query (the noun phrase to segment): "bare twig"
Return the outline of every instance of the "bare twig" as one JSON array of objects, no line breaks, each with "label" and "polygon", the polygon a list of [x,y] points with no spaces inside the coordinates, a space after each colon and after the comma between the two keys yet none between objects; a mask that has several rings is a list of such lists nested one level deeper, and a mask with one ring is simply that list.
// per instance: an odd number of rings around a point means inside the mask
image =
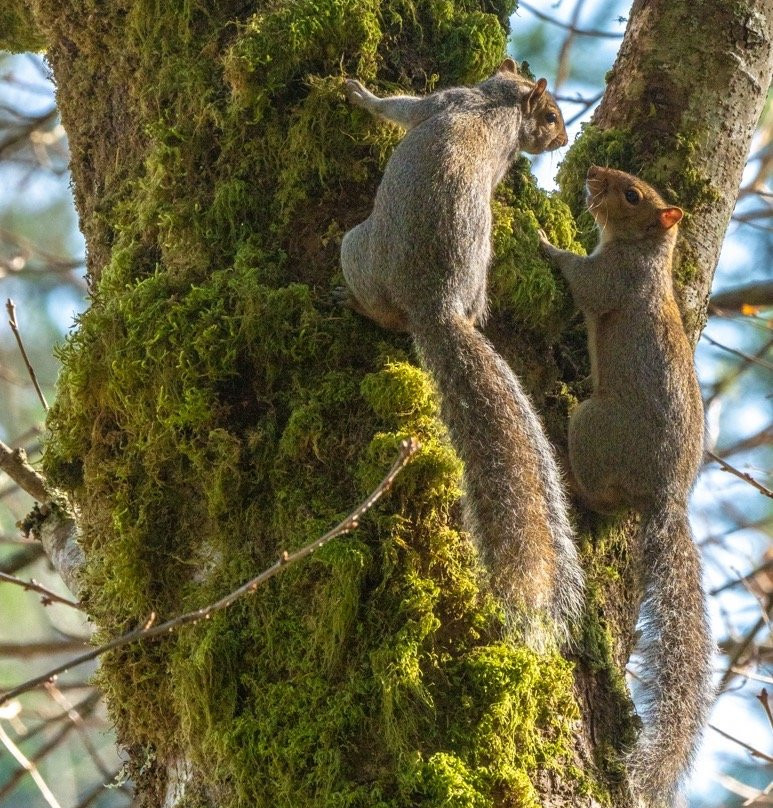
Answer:
[{"label": "bare twig", "polygon": [[25,451],[21,449],[13,449],[0,440],[0,468],[25,491],[41,503],[48,501],[51,497],[45,478],[31,466],[27,460]]},{"label": "bare twig", "polygon": [[760,574],[769,571],[773,568],[773,559],[769,559],[764,563],[745,575],[733,579],[711,590],[708,594],[715,596],[720,593],[738,585],[745,585],[752,581]]},{"label": "bare twig", "polygon": [[42,595],[41,600],[42,604],[47,606],[55,602],[67,605],[77,609],[82,609],[81,605],[77,602],[62,596],[45,587],[38,583],[33,579],[26,581],[0,571],[0,582],[10,583],[21,587],[29,591],[33,591]]},{"label": "bare twig", "polygon": [[621,39],[624,34],[593,29],[582,29],[570,24],[565,23],[538,10],[522,0],[520,0],[518,6],[527,10],[539,19],[569,31],[576,35],[582,36]]},{"label": "bare twig", "polygon": [[105,793],[106,787],[115,781],[121,773],[122,769],[118,768],[105,777],[105,781],[94,785],[82,798],[74,808],[88,808],[101,796]]},{"label": "bare twig", "polygon": [[558,57],[558,65],[556,73],[555,86],[556,91],[563,84],[569,73],[569,56],[572,44],[577,35],[576,30],[585,0],[576,0],[568,26],[568,30],[560,49]]},{"label": "bare twig", "polygon": [[773,370],[773,364],[763,359],[717,342],[704,333],[700,336],[713,346],[742,358],[748,362],[756,364],[769,370]]},{"label": "bare twig", "polygon": [[588,99],[576,100],[573,103],[583,104],[583,108],[571,117],[565,120],[565,126],[571,126],[576,121],[585,115],[591,107],[602,99],[603,93],[598,93],[598,94]]},{"label": "bare twig", "polygon": [[[35,765],[41,761],[64,742],[74,729],[73,723],[66,723],[41,746],[37,749],[30,762]],[[0,805],[6,805],[5,801],[10,793],[14,791],[25,775],[26,769],[23,768],[16,771],[0,789]]]},{"label": "bare twig", "polygon": [[92,650],[23,683],[0,696],[0,705],[19,695],[53,679],[57,675],[115,649],[137,641],[169,634],[181,626],[207,619],[214,613],[227,608],[244,595],[252,593],[261,585],[291,565],[309,556],[335,538],[355,530],[359,525],[360,520],[391,487],[395,479],[419,448],[419,443],[414,437],[401,442],[399,455],[385,477],[369,496],[332,529],[321,537],[292,553],[284,552],[272,566],[216,602],[191,612],[183,614],[156,625],[154,613],[142,627],[118,637]]},{"label": "bare twig", "polygon": [[748,474],[741,471],[728,463],[720,457],[712,452],[709,451],[705,453],[713,460],[720,464],[723,471],[730,473],[743,480],[756,489],[762,494],[773,499],[773,492],[760,483]]},{"label": "bare twig", "polygon": [[69,653],[88,646],[87,642],[74,639],[66,640],[20,642],[0,642],[0,656],[27,658],[40,655],[49,656],[56,654]]},{"label": "bare twig", "polygon": [[713,294],[709,301],[710,310],[719,309],[731,309],[737,311],[742,310],[744,306],[757,306],[764,307],[773,306],[773,281],[760,281]]},{"label": "bare twig", "polygon": [[37,768],[22,752],[4,730],[2,724],[0,724],[0,740],[20,765],[29,773],[45,800],[51,808],[61,808],[59,803],[43,779]]},{"label": "bare twig", "polygon": [[34,387],[45,411],[48,411],[49,408],[25,349],[18,326],[16,319],[15,306],[11,298],[7,298],[6,307],[9,317],[9,324],[13,332]]},{"label": "bare twig", "polygon": [[765,617],[760,617],[743,639],[739,641],[733,651],[727,668],[721,679],[717,688],[717,693],[720,694],[726,689],[736,672],[739,663],[745,655],[749,648],[753,646],[755,637],[765,624],[767,622]]},{"label": "bare twig", "polygon": [[93,762],[96,768],[107,781],[113,778],[111,771],[106,767],[92,741],[83,718],[71,701],[52,682],[45,684],[47,690],[56,703],[66,712],[68,718],[74,725],[81,738],[83,745]]},{"label": "bare twig", "polygon": [[765,762],[773,763],[773,756],[769,755],[737,738],[725,732],[709,722],[708,726],[722,736],[748,750],[752,756],[767,761]]},{"label": "bare twig", "polygon": [[765,711],[770,723],[773,729],[773,715],[769,702],[767,690],[763,688],[756,698],[760,701]]}]

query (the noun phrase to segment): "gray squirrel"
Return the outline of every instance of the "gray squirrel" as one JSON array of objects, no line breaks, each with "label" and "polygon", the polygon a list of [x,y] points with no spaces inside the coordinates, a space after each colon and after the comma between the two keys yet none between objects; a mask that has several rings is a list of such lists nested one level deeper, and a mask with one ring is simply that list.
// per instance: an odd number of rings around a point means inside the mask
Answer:
[{"label": "gray squirrel", "polygon": [[699,555],[690,533],[686,502],[702,459],[704,415],[691,349],[672,290],[672,256],[681,209],[667,204],[649,184],[621,171],[591,165],[587,175],[588,208],[600,229],[600,243],[590,256],[579,256],[553,247],[541,232],[542,247],[560,268],[587,323],[593,394],[571,415],[569,427],[569,461],[579,497],[592,510],[609,513],[630,507],[640,511],[644,585],[642,657],[645,677],[651,679],[645,713],[645,727],[627,762],[634,793],[645,806],[674,806],[680,799],[680,786],[692,760],[713,700],[712,675],[713,646],[706,614]]},{"label": "gray squirrel", "polygon": [[464,467],[465,523],[476,543],[494,589],[507,609],[509,621],[534,648],[567,638],[583,604],[583,577],[567,513],[567,503],[553,451],[531,404],[514,373],[475,326],[484,322],[487,308],[487,276],[491,253],[491,199],[494,189],[520,151],[538,153],[565,145],[568,140],[560,111],[546,88],[546,79],[532,81],[520,75],[513,60],[506,59],[492,77],[475,86],[446,89],[423,97],[376,97],[355,80],[345,82],[349,102],[409,130],[388,161],[369,218],[345,234],[340,251],[349,305],[385,328],[410,332],[441,393],[442,415]]}]

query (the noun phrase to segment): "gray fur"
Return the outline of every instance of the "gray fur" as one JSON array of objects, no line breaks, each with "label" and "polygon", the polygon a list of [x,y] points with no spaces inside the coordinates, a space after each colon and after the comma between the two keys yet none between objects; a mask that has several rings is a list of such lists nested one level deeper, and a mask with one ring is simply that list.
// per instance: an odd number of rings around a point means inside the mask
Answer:
[{"label": "gray fur", "polygon": [[[564,640],[583,605],[583,581],[558,470],[551,448],[531,404],[512,371],[474,325],[485,318],[487,273],[491,255],[491,195],[520,149],[538,152],[565,144],[566,136],[559,110],[541,82],[535,84],[518,75],[507,62],[494,77],[474,87],[450,89],[421,99],[404,96],[379,99],[353,80],[346,84],[350,101],[409,129],[387,164],[370,217],[345,235],[340,256],[353,307],[385,327],[411,332],[441,394],[443,415],[455,446],[464,463],[466,521],[496,590],[506,603],[511,620],[534,646],[541,646],[554,630]],[[552,617],[553,629],[544,631]]]},{"label": "gray fur", "polygon": [[[680,787],[692,761],[713,700],[711,669],[713,649],[702,590],[700,559],[688,526],[687,499],[702,458],[704,413],[691,350],[673,294],[671,264],[680,210],[666,204],[652,187],[632,175],[593,166],[588,173],[589,206],[603,235],[593,255],[582,257],[554,248],[542,234],[543,246],[562,271],[587,324],[594,394],[571,415],[569,430],[570,463],[579,494],[589,508],[606,513],[631,506],[641,512],[645,599],[642,609],[642,665],[648,692],[644,707],[645,729],[627,761],[632,785],[640,805],[672,808],[680,798]],[[640,195],[634,204],[625,196],[634,190]]]}]

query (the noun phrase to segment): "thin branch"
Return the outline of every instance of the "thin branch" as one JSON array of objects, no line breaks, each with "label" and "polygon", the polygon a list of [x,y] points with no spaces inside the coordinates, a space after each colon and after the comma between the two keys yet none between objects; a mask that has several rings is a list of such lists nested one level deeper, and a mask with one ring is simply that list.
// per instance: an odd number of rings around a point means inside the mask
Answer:
[{"label": "thin branch", "polygon": [[[73,723],[66,723],[48,740],[41,746],[39,747],[31,758],[31,763],[35,765],[41,761],[50,753],[64,742],[67,737],[74,729]],[[7,782],[3,784],[0,790],[0,805],[4,805],[8,795],[14,791],[25,775],[26,769],[23,768],[14,772]]]},{"label": "thin branch", "polygon": [[47,690],[56,703],[65,711],[68,718],[74,725],[81,738],[83,745],[99,772],[105,780],[110,780],[113,776],[102,760],[100,755],[93,743],[83,718],[77,709],[58,687],[51,682],[45,684]]},{"label": "thin branch", "polygon": [[395,479],[419,448],[419,443],[414,437],[401,442],[398,457],[384,478],[369,496],[332,529],[321,537],[292,553],[285,551],[275,563],[255,577],[212,604],[178,616],[159,624],[155,624],[155,613],[151,615],[144,625],[133,631],[115,638],[101,646],[92,650],[25,682],[0,696],[0,705],[21,694],[27,692],[76,666],[96,658],[107,652],[134,642],[169,634],[179,627],[210,618],[213,613],[227,608],[244,595],[253,593],[261,585],[291,565],[309,556],[335,538],[355,530],[362,518],[391,487]]},{"label": "thin branch", "polygon": [[709,722],[708,726],[722,736],[748,750],[752,756],[767,761],[765,762],[773,763],[773,756],[767,754],[761,751],[739,739],[725,732]]},{"label": "thin branch", "polygon": [[762,494],[773,499],[773,491],[767,488],[752,477],[747,473],[741,471],[728,463],[717,455],[710,451],[705,453],[713,460],[720,464],[723,471],[730,473],[746,482],[757,490]]},{"label": "thin branch", "polygon": [[13,332],[24,361],[33,384],[43,407],[46,412],[49,408],[25,349],[18,326],[16,319],[15,306],[11,298],[7,298],[6,307],[9,317],[9,324]]},{"label": "thin branch", "polygon": [[8,574],[12,574],[31,564],[44,555],[44,549],[35,541],[6,557],[0,564],[0,570]]},{"label": "thin branch", "polygon": [[4,472],[25,491],[38,501],[42,503],[49,501],[52,495],[43,476],[32,467],[27,460],[25,451],[21,449],[13,449],[0,440],[0,469]]},{"label": "thin branch", "polygon": [[714,340],[704,333],[700,336],[713,346],[740,357],[751,363],[757,364],[769,370],[773,370],[773,364],[762,359],[734,348],[729,347]]},{"label": "thin branch", "polygon": [[105,781],[94,786],[87,792],[77,804],[74,808],[89,808],[99,797],[103,795],[109,784],[113,783],[122,772],[122,768],[118,768],[105,777]]},{"label": "thin branch", "polygon": [[745,585],[754,580],[760,574],[773,569],[773,559],[770,559],[766,562],[750,572],[740,577],[733,579],[718,587],[709,591],[710,595],[715,596],[720,593],[738,585]]},{"label": "thin branch", "polygon": [[773,306],[773,281],[765,280],[723,291],[713,294],[709,301],[709,310],[718,309],[741,311],[744,306],[763,307]]},{"label": "thin branch", "polygon": [[0,656],[26,658],[42,655],[49,656],[78,650],[88,646],[88,641],[69,640],[17,642],[0,642]]},{"label": "thin branch", "polygon": [[524,8],[538,18],[542,20],[569,31],[576,35],[581,36],[622,39],[624,34],[593,29],[582,29],[570,24],[565,23],[550,16],[538,10],[522,0],[518,4],[519,8]]},{"label": "thin branch", "polygon": [[36,766],[29,760],[26,757],[7,734],[0,723],[0,740],[21,766],[29,773],[45,800],[51,808],[62,808],[46,784]]},{"label": "thin branch", "polygon": [[757,634],[765,624],[767,619],[760,617],[752,628],[740,642],[738,642],[734,650],[728,666],[721,679],[717,688],[717,693],[720,694],[725,690],[735,674],[738,664],[752,645]]},{"label": "thin branch", "polygon": [[572,45],[576,36],[576,30],[585,0],[576,0],[569,22],[569,29],[560,49],[558,57],[558,65],[556,73],[555,86],[556,91],[563,84],[569,73],[569,56]]},{"label": "thin branch", "polygon": [[768,718],[772,728],[773,728],[773,715],[769,702],[767,690],[764,687],[756,697],[762,705]]},{"label": "thin branch", "polygon": [[48,606],[55,602],[67,605],[77,609],[82,609],[81,604],[58,594],[38,583],[33,579],[26,581],[0,571],[0,582],[10,583],[21,587],[26,590],[36,592],[42,595],[41,601],[44,606]]}]

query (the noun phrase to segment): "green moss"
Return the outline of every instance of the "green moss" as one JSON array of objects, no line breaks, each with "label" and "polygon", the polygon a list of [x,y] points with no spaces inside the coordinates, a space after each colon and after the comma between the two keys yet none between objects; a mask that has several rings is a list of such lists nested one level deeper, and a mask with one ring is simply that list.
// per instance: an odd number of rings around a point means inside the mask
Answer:
[{"label": "green moss", "polygon": [[[74,493],[84,517],[84,598],[104,637],[134,626],[154,610],[160,619],[211,602],[337,522],[383,478],[404,436],[417,435],[423,448],[356,533],[336,540],[229,610],[153,644],[127,647],[106,656],[99,675],[122,740],[164,761],[183,749],[221,796],[221,806],[537,806],[534,778],[541,769],[560,773],[568,791],[587,791],[587,781],[567,768],[576,713],[570,665],[557,656],[542,657],[503,641],[502,608],[482,589],[475,551],[458,525],[461,467],[438,416],[436,391],[411,354],[410,343],[329,304],[340,235],[368,211],[377,174],[400,135],[344,102],[341,77],[354,74],[388,91],[481,79],[502,59],[508,3],[432,2],[325,0],[271,3],[254,12],[234,3],[217,9],[182,0],[159,13],[155,2],[134,3],[126,18],[103,25],[97,42],[82,31],[71,85],[88,81],[104,43],[119,39],[131,71],[121,78],[133,125],[130,157],[101,166],[105,184],[89,247],[105,255],[90,309],[60,352],[63,366],[45,459],[47,474]],[[540,193],[519,165],[496,202],[496,304],[533,329],[558,330],[567,296],[535,246],[537,223],[567,247],[574,237],[565,205]]]},{"label": "green moss", "polygon": [[569,297],[564,282],[540,250],[537,232],[541,228],[545,230],[554,243],[568,249],[577,249],[575,225],[569,209],[557,196],[547,194],[538,188],[528,168],[528,162],[524,157],[512,170],[509,183],[500,186],[492,206],[493,220],[493,240],[495,256],[491,272],[490,286],[493,312],[505,313],[527,328],[538,330],[548,338],[554,338],[560,330],[569,312]]},{"label": "green moss", "polygon": [[3,6],[0,10],[0,49],[12,52],[40,51],[45,49],[45,40],[35,21],[27,0],[4,0]]}]

